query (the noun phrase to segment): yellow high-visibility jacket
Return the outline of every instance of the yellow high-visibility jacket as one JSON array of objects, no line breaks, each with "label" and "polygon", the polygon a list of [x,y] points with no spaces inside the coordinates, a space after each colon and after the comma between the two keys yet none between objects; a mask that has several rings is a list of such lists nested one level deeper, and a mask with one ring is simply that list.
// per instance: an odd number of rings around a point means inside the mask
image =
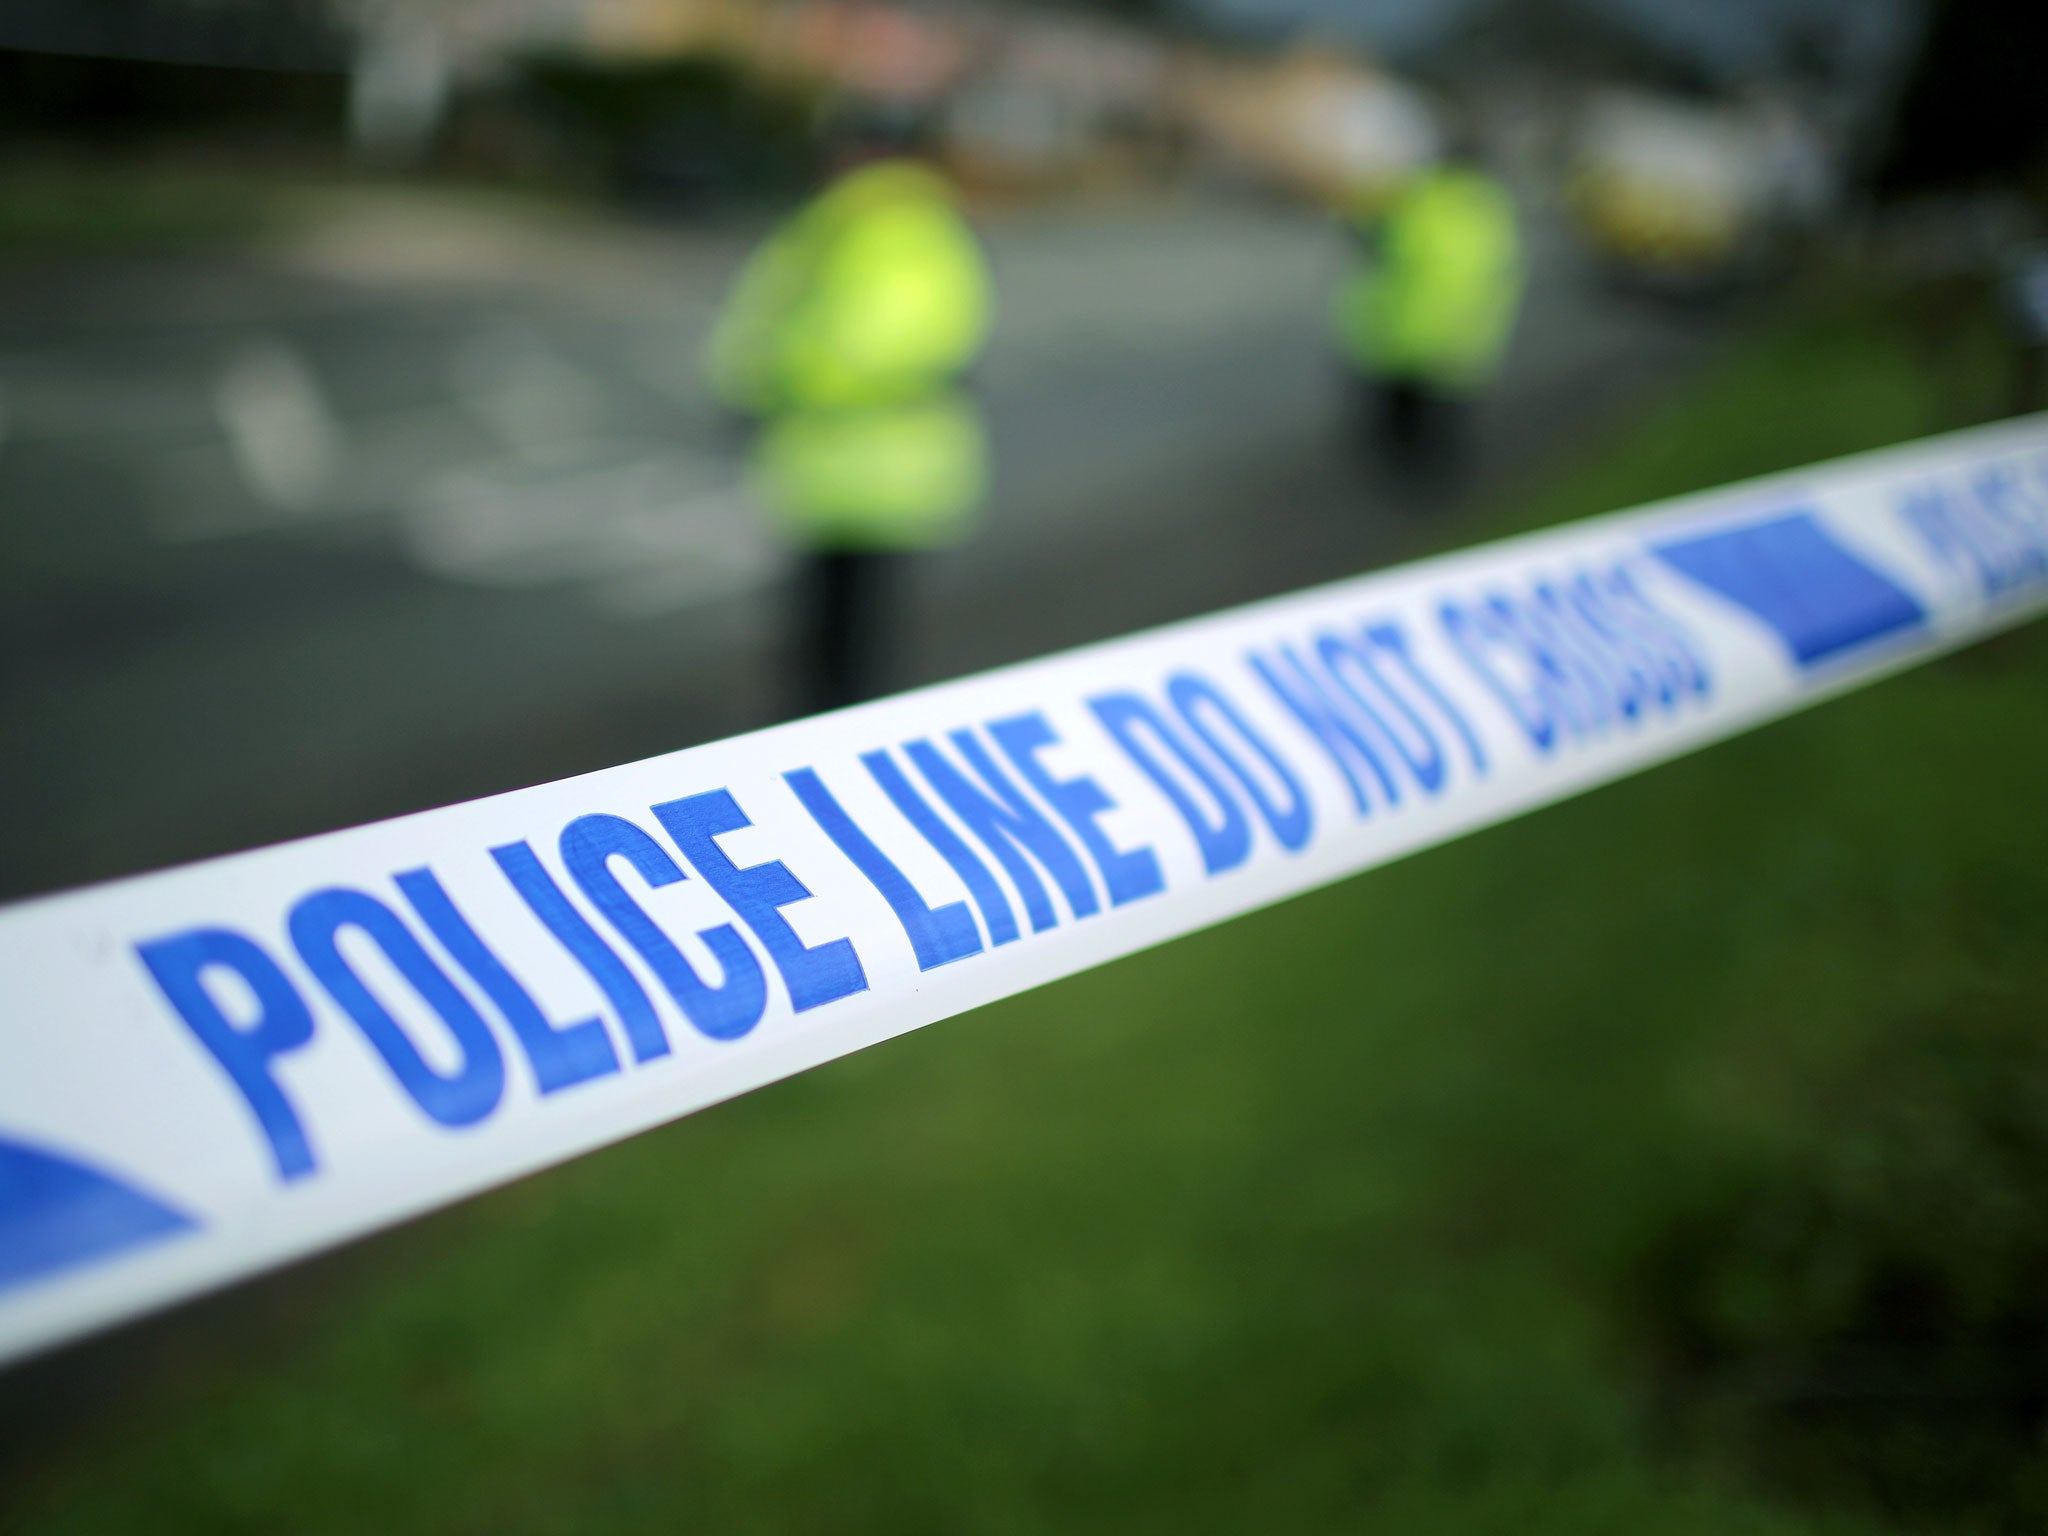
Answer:
[{"label": "yellow high-visibility jacket", "polygon": [[754,468],[760,493],[796,537],[808,543],[849,548],[917,547],[959,536],[986,491],[986,443],[978,412],[957,385],[985,342],[990,322],[990,286],[980,250],[939,174],[910,161],[885,161],[861,168],[834,184],[772,236],[748,264],[713,335],[708,362],[712,386],[727,404],[763,419]]},{"label": "yellow high-visibility jacket", "polygon": [[1466,392],[1483,385],[1494,372],[1512,329],[1523,283],[1520,243],[1512,201],[1502,186],[1479,170],[1452,166],[1426,171],[1395,200],[1380,226],[1377,257],[1348,275],[1339,293],[1336,320],[1339,343],[1354,366],[1374,376],[1411,381],[1446,392]]}]

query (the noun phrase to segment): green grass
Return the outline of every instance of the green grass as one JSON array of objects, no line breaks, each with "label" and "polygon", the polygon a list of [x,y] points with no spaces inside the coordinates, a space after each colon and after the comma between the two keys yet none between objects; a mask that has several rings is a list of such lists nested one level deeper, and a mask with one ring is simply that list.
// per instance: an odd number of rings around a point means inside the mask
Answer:
[{"label": "green grass", "polygon": [[[2029,630],[1613,787],[1204,934],[897,1041],[438,1216],[205,1318],[131,1391],[0,1478],[0,1524],[53,1532],[1247,1532],[1769,1533],[2022,1528],[2048,1511],[2031,1351],[2047,1336],[2048,1056],[2036,1036],[2048,983],[2048,820],[2038,809],[2048,745],[2048,636]],[[1696,387],[1623,433],[1501,524],[1578,514],[1924,433],[1980,411],[1970,342],[1934,360],[1907,321],[1868,310],[1778,329],[1732,350]]]},{"label": "green grass", "polygon": [[212,245],[245,240],[268,226],[275,187],[260,178],[226,172],[164,166],[42,159],[19,162],[0,169],[0,258],[79,256]]}]

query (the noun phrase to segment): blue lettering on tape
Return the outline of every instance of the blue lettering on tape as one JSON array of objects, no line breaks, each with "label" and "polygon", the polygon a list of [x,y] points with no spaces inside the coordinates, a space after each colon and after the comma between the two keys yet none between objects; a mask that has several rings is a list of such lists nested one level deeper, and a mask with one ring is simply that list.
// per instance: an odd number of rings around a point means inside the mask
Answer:
[{"label": "blue lettering on tape", "polygon": [[1076,919],[1092,916],[1100,910],[1083,864],[1059,832],[1006,777],[968,729],[951,732],[951,740],[980,782],[953,766],[927,738],[905,743],[905,749],[930,785],[1009,874],[1020,895],[1034,932],[1043,932],[1058,925],[1053,905],[1032,861],[1043,867],[1061,888]]},{"label": "blue lettering on tape", "polygon": [[1803,511],[1652,546],[1655,554],[1674,569],[1750,612],[1775,632],[1799,666],[1808,668],[1862,645],[1922,629],[1927,614],[1915,597],[1835,541],[1812,513]]},{"label": "blue lettering on tape", "polygon": [[628,894],[610,868],[612,858],[623,858],[653,889],[675,884],[688,877],[651,835],[624,817],[592,813],[570,822],[558,841],[565,864],[583,891],[651,968],[694,1026],[709,1038],[728,1041],[746,1035],[766,1012],[767,986],[760,964],[736,929],[729,922],[701,930],[698,935],[720,967],[724,978],[716,987],[705,982],[664,932]]},{"label": "blue lettering on tape", "polygon": [[547,1018],[526,988],[479,935],[430,869],[424,867],[396,874],[395,882],[434,936],[481,989],[517,1035],[533,1071],[538,1090],[545,1095],[619,1070],[618,1058],[600,1019],[591,1017],[560,1025]]},{"label": "blue lettering on tape", "polygon": [[[1314,824],[1313,808],[1303,787],[1284,760],[1265,739],[1254,730],[1217,684],[1201,674],[1183,670],[1168,680],[1168,695],[1182,719],[1215,757],[1237,779],[1280,844],[1290,852],[1298,851],[1308,843]],[[1275,785],[1287,793],[1284,807],[1245,760],[1224,744],[1225,729],[1267,766]]]},{"label": "blue lettering on tape", "polygon": [[1411,705],[1386,683],[1374,659],[1370,645],[1357,644],[1348,636],[1326,631],[1316,637],[1316,653],[1331,680],[1359,714],[1374,721],[1403,766],[1427,794],[1438,794],[1444,785],[1446,770],[1445,760],[1433,734]]},{"label": "blue lettering on tape", "polygon": [[1367,626],[1364,637],[1373,649],[1391,655],[1398,665],[1401,674],[1434,705],[1459,735],[1475,773],[1483,775],[1487,770],[1487,758],[1473,729],[1442,689],[1416,661],[1409,647],[1406,635],[1398,624],[1384,621]]},{"label": "blue lettering on tape", "polygon": [[1165,883],[1156,858],[1149,848],[1118,850],[1096,824],[1103,814],[1115,808],[1113,801],[1094,780],[1084,775],[1064,780],[1055,778],[1038,760],[1039,753],[1059,740],[1041,714],[1035,711],[988,724],[989,732],[1029,783],[1075,833],[1097,866],[1113,906],[1159,893]]},{"label": "blue lettering on tape", "polygon": [[1982,598],[1994,601],[2035,587],[2048,578],[2048,507],[2034,495],[2013,465],[1988,465],[1979,470],[1967,491],[1934,483],[1914,488],[1900,506],[1906,523],[1939,560],[1970,573]]},{"label": "blue lettering on tape", "polygon": [[1003,890],[986,865],[923,798],[885,750],[863,753],[861,761],[906,821],[940,854],[964,883],[983,917],[992,947],[1017,941],[1021,933]]},{"label": "blue lettering on tape", "polygon": [[759,938],[785,981],[794,1011],[801,1012],[867,990],[869,983],[852,942],[840,937],[814,946],[804,945],[779,909],[810,898],[812,891],[779,859],[744,867],[735,865],[715,838],[754,825],[727,790],[720,789],[658,804],[651,810],[695,868]]},{"label": "blue lettering on tape", "polygon": [[[1712,683],[1696,647],[1675,620],[1662,613],[1634,586],[1624,566],[1535,580],[1525,591],[1494,590],[1467,600],[1447,598],[1439,603],[1438,621],[1455,651],[1499,703],[1540,757],[1568,745],[1643,726],[1657,712],[1673,712],[1689,696],[1706,696]],[[1468,734],[1468,750],[1478,743]]]},{"label": "blue lettering on tape", "polygon": [[1492,605],[1444,600],[1439,604],[1438,620],[1445,634],[1470,669],[1491,692],[1538,754],[1549,754],[1557,747],[1558,723],[1551,705],[1552,690],[1543,670],[1518,641],[1512,630]]},{"label": "blue lettering on tape", "polygon": [[[317,891],[296,903],[287,922],[300,958],[354,1022],[416,1105],[434,1121],[451,1129],[471,1125],[490,1115],[501,1098],[504,1077],[502,1055],[486,1022],[425,949],[396,912],[374,897],[353,888],[337,887]],[[459,1050],[460,1062],[453,1072],[443,1073],[428,1062],[403,1025],[367,985],[341,950],[340,935],[353,929],[379,950],[447,1029]]]},{"label": "blue lettering on tape", "polygon": [[[1104,727],[1175,808],[1189,828],[1202,857],[1206,873],[1214,875],[1243,865],[1251,848],[1251,827],[1242,809],[1214,773],[1151,704],[1136,693],[1126,691],[1096,696],[1088,704]],[[1192,788],[1168,766],[1168,757],[1178,761]],[[1164,756],[1147,744],[1146,736],[1167,748]]]},{"label": "blue lettering on tape", "polygon": [[811,767],[787,771],[783,777],[820,827],[887,901],[909,939],[921,970],[928,970],[984,951],[974,918],[963,900],[933,909],[911,881],[845,811]]},{"label": "blue lettering on tape", "polygon": [[1277,700],[1286,707],[1311,739],[1322,748],[1350,790],[1358,815],[1370,815],[1372,806],[1360,769],[1370,774],[1388,805],[1398,804],[1400,794],[1375,742],[1385,740],[1385,727],[1362,701],[1349,694],[1350,710],[1303,660],[1290,644],[1277,644],[1272,662],[1255,651],[1247,652],[1247,662]]},{"label": "blue lettering on tape", "polygon": [[1641,638],[1661,660],[1676,692],[1666,696],[1660,688],[1660,699],[1666,709],[1674,707],[1686,692],[1703,699],[1713,694],[1714,682],[1703,651],[1677,620],[1658,607],[1642,592],[1624,563],[1599,574],[1599,594],[1606,600],[1608,612],[1618,618],[1626,629]]},{"label": "blue lettering on tape", "polygon": [[[290,1180],[312,1174],[317,1163],[299,1116],[270,1070],[274,1057],[306,1045],[315,1033],[312,1014],[294,985],[268,953],[245,935],[227,928],[200,928],[135,945],[137,953],[179,1015],[241,1091],[268,1142],[281,1180]],[[229,1019],[205,980],[209,970],[237,975],[255,998],[259,1011],[254,1021],[238,1025]]]},{"label": "blue lettering on tape", "polygon": [[670,1054],[671,1046],[655,1009],[634,975],[562,891],[526,841],[521,841],[492,848],[492,858],[538,919],[596,983],[611,1004],[630,1041],[637,1061],[643,1062]]}]

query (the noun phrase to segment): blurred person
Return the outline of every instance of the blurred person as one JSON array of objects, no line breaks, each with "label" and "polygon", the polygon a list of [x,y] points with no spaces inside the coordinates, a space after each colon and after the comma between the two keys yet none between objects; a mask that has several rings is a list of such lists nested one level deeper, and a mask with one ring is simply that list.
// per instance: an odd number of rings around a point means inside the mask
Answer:
[{"label": "blurred person", "polygon": [[1444,474],[1462,456],[1466,406],[1492,379],[1512,329],[1522,289],[1521,245],[1513,203],[1507,190],[1481,167],[1470,137],[1452,136],[1440,161],[1415,175],[1371,223],[1360,227],[1360,258],[1343,280],[1337,304],[1337,340],[1360,385],[1362,429],[1405,474]]},{"label": "blurred person", "polygon": [[905,554],[962,538],[986,493],[986,440],[979,412],[962,385],[989,332],[991,297],[985,261],[944,177],[916,155],[915,125],[902,117],[870,112],[835,125],[832,181],[765,242],[744,268],[714,332],[708,360],[711,382],[722,400],[758,423],[753,452],[754,487],[771,516],[802,551],[800,705],[808,712],[840,707],[875,695],[885,673]]}]

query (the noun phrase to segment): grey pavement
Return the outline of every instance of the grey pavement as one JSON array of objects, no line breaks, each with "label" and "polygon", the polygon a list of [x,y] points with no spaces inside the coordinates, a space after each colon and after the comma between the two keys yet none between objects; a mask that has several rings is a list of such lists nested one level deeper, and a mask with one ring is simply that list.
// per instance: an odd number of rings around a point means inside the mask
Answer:
[{"label": "grey pavement", "polygon": [[[0,781],[13,812],[0,832],[0,897],[34,893],[541,781],[760,725],[786,714],[787,556],[764,530],[743,489],[741,443],[696,381],[702,338],[750,234],[521,222],[505,214],[369,204],[255,252],[0,271]],[[978,383],[995,440],[998,488],[976,539],[913,571],[898,680],[939,679],[1388,563],[1443,535],[1445,509],[1421,505],[1355,453],[1324,319],[1344,247],[1327,223],[1301,211],[1191,197],[1138,205],[1015,210],[985,222],[1002,315]],[[1533,219],[1531,299],[1500,387],[1481,411],[1476,488],[1502,487],[1695,354],[1698,322],[1608,301],[1581,277],[1561,232]]]}]

